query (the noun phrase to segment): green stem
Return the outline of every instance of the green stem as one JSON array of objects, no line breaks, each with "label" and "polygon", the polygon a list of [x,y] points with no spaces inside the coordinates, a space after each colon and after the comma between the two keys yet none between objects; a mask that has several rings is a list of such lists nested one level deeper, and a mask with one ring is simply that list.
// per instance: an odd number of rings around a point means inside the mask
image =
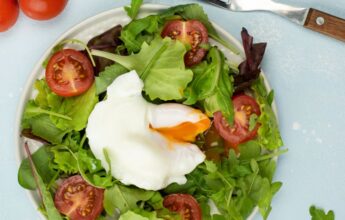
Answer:
[{"label": "green stem", "polygon": [[90,49],[88,47],[85,43],[77,39],[67,39],[59,43],[59,45],[63,45],[67,43],[77,43],[83,46],[85,50],[86,50],[91,61],[93,66],[95,67],[96,65],[91,53]]},{"label": "green stem", "polygon": [[147,74],[151,68],[153,64],[157,61],[159,56],[167,49],[168,45],[169,44],[165,42],[162,46],[152,58],[141,74],[141,78],[144,80],[146,79],[147,75]]},{"label": "green stem", "polygon": [[87,137],[86,138],[86,134],[84,134],[81,140],[79,147],[82,148],[85,142]]},{"label": "green stem", "polygon": [[[260,156],[254,159],[257,161],[257,162],[267,160],[272,158],[277,157],[289,151],[287,150],[289,149],[286,149],[282,150],[276,151],[270,154]],[[250,160],[245,160],[241,161],[241,163],[245,164],[250,163]]]},{"label": "green stem", "polygon": [[68,116],[64,115],[54,112],[42,109],[41,108],[41,112],[46,114],[55,116],[66,120],[72,120],[72,118]]}]

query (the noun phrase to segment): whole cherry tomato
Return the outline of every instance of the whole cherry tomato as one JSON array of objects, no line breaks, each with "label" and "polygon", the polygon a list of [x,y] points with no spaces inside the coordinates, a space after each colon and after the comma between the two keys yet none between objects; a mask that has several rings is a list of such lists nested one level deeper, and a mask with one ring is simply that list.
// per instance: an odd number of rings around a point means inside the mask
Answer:
[{"label": "whole cherry tomato", "polygon": [[65,7],[67,3],[67,0],[19,0],[19,3],[20,7],[24,13],[24,14],[33,19],[38,20],[47,20],[51,19],[55,17],[61,13]]},{"label": "whole cherry tomato", "polygon": [[19,9],[18,4],[16,0],[0,0],[0,32],[2,32],[6,31],[10,28],[16,23],[19,13]]}]

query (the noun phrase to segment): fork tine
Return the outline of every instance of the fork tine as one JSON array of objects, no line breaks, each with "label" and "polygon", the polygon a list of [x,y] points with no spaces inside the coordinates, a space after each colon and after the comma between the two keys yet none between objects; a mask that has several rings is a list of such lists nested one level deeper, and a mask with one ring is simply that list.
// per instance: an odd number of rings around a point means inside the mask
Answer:
[{"label": "fork tine", "polygon": [[229,9],[230,7],[230,0],[228,0],[225,2],[226,1],[216,0],[201,0],[204,2],[208,2],[206,3],[212,4],[219,7]]}]

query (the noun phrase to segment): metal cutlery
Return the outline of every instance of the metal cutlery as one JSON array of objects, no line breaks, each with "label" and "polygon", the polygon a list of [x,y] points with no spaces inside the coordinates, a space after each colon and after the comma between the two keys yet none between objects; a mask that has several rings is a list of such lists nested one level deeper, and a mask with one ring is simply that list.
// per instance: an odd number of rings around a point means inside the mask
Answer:
[{"label": "metal cutlery", "polygon": [[226,1],[216,0],[202,0],[205,2],[233,11],[268,11],[286,18],[295,23],[301,25],[306,28],[310,29],[337,39],[345,42],[345,19],[340,18],[321,11],[313,8],[305,8],[295,7],[288,5],[280,3],[275,2],[271,0],[230,0]]}]

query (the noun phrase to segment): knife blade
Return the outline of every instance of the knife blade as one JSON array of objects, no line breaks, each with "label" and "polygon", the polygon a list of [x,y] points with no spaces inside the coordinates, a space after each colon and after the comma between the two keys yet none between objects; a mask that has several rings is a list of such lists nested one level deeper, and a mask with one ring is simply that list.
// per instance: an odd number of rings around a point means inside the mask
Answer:
[{"label": "knife blade", "polygon": [[340,18],[322,11],[312,8],[304,8],[296,7],[280,3],[275,2],[270,0],[233,0],[229,1],[213,0],[203,0],[203,1],[217,6],[225,9],[238,12],[255,11],[268,11],[286,18],[295,23],[304,27],[312,30],[326,35],[345,42],[345,19]]}]

